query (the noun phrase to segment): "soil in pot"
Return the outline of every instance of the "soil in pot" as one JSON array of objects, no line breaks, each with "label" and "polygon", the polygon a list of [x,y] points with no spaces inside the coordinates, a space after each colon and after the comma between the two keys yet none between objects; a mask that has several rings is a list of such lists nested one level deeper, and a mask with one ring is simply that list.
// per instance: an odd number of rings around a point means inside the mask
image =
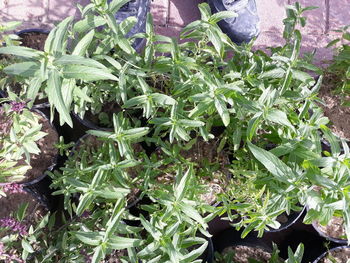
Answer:
[{"label": "soil in pot", "polygon": [[335,263],[333,262],[340,263],[347,263],[350,258],[350,247],[339,247],[341,248],[337,248],[333,249],[327,253],[327,255],[319,260],[318,263]]},{"label": "soil in pot", "polygon": [[[43,176],[46,171],[54,166],[58,155],[58,150],[53,145],[58,142],[58,135],[56,131],[50,123],[48,119],[38,112],[34,112],[39,116],[39,122],[42,126],[41,132],[42,131],[48,134],[36,142],[41,152],[37,155],[32,154],[30,157],[30,163],[31,169],[28,170],[24,176],[24,178],[16,183],[28,183]],[[8,122],[4,122],[0,120],[0,131],[5,132],[9,130],[10,126]],[[18,166],[25,165],[25,157],[18,162]]]},{"label": "soil in pot", "polygon": [[344,224],[344,220],[340,217],[333,216],[329,222],[326,226],[321,225],[317,221],[312,224],[326,237],[329,237],[334,239],[338,239],[340,241],[344,240],[343,244],[347,242],[345,229]]},{"label": "soil in pot", "polygon": [[[13,218],[13,214],[18,210],[20,206],[27,203],[28,205],[26,212],[26,216],[18,228],[21,228],[21,231],[26,232],[30,229],[25,226],[30,226],[30,224],[34,224],[40,221],[43,216],[47,213],[47,210],[43,204],[39,202],[32,194],[24,190],[22,190],[15,193],[7,193],[7,197],[0,197],[0,225],[5,225],[4,221],[9,218]],[[6,231],[0,233],[0,237],[7,234]],[[23,229],[20,227],[23,226]]]},{"label": "soil in pot", "polygon": [[48,34],[43,32],[38,32],[32,31],[34,32],[28,32],[20,33],[19,36],[21,39],[22,44],[20,45],[27,47],[43,51],[44,49],[45,42],[48,36]]},{"label": "soil in pot", "polygon": [[[239,263],[249,263],[253,261],[251,260],[256,260],[262,263],[269,262],[271,255],[272,254],[263,249],[259,247],[254,247],[242,245],[237,245],[239,246],[234,246],[225,248],[221,253],[223,255],[228,254],[232,255],[233,258],[232,262]],[[219,261],[217,262],[221,262],[223,261]]]}]

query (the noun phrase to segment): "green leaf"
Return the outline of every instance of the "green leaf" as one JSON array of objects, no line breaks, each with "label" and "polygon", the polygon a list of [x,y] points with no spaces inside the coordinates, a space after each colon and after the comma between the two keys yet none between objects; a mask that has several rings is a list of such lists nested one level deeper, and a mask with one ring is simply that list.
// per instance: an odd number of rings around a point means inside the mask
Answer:
[{"label": "green leaf", "polygon": [[149,133],[149,127],[141,127],[139,128],[135,128],[124,131],[123,130],[123,134],[125,138],[125,139],[130,140],[137,139],[142,137]]},{"label": "green leaf", "polygon": [[129,189],[113,187],[114,186],[111,186],[104,188],[101,190],[96,190],[94,191],[95,195],[106,199],[120,199],[126,197],[127,195],[130,191]]},{"label": "green leaf", "polygon": [[34,77],[34,76],[40,69],[40,65],[36,62],[23,62],[21,63],[16,63],[8,66],[3,69],[4,72],[9,75],[18,75],[24,77]]},{"label": "green leaf", "polygon": [[38,51],[31,48],[19,46],[10,46],[8,47],[4,47],[0,48],[0,54],[8,55],[12,55],[26,58],[38,60],[43,56],[44,56],[44,53],[42,51]]},{"label": "green leaf", "polygon": [[153,226],[152,227],[151,223],[146,220],[142,214],[140,216],[140,220],[142,225],[148,233],[150,233],[153,238],[157,241],[159,241],[161,237],[161,233]]},{"label": "green leaf", "polygon": [[61,81],[59,77],[59,73],[55,70],[52,70],[47,84],[47,93],[50,104],[51,102],[51,107],[55,107],[59,113],[60,117],[60,124],[62,125],[66,122],[70,127],[74,127],[69,113],[70,109],[67,108],[63,99],[62,93],[61,90]]},{"label": "green leaf", "polygon": [[24,239],[22,239],[21,243],[24,250],[30,253],[34,253],[34,249],[32,247],[29,242]]},{"label": "green leaf", "polygon": [[55,31],[54,32],[54,36],[52,40],[52,45],[48,51],[44,50],[47,52],[55,55],[64,53],[64,47],[65,49],[64,42],[65,44],[65,39],[68,33],[68,28],[69,26],[72,22],[74,17],[73,16],[69,16],[71,17],[68,17],[58,24]]},{"label": "green leaf", "polygon": [[125,210],[124,206],[125,204],[124,200],[118,200],[115,205],[113,210],[113,214],[114,216],[108,220],[107,225],[108,226],[106,230],[104,240],[110,240],[117,228],[118,224],[120,224],[121,217]]},{"label": "green leaf", "polygon": [[253,154],[256,159],[263,164],[266,169],[280,181],[285,183],[294,181],[298,177],[289,166],[288,166],[273,154],[261,148],[256,146],[249,142],[248,141],[248,146],[250,150]]},{"label": "green leaf", "polygon": [[18,221],[22,221],[25,217],[26,215],[26,211],[28,207],[29,203],[22,203],[19,207],[16,213],[16,217]]},{"label": "green leaf", "polygon": [[212,24],[215,24],[220,21],[224,19],[236,17],[238,16],[238,14],[232,11],[222,11],[214,14],[210,17],[208,22]]},{"label": "green leaf", "polygon": [[179,205],[181,209],[182,212],[187,216],[191,218],[201,225],[203,228],[207,227],[207,225],[204,221],[204,220],[197,210],[195,208],[188,204],[186,204],[183,202],[182,201]]},{"label": "green leaf", "polygon": [[54,61],[55,66],[56,65],[62,65],[60,66],[67,65],[73,65],[71,64],[78,65],[82,65],[95,68],[103,69],[107,70],[106,66],[95,60],[89,58],[85,58],[81,56],[77,55],[64,55]]},{"label": "green leaf", "polygon": [[83,56],[86,52],[93,39],[95,32],[95,30],[93,29],[82,38],[75,47],[72,53],[72,55]]},{"label": "green leaf", "polygon": [[176,122],[182,126],[189,127],[197,128],[195,127],[201,127],[205,125],[205,123],[201,121],[193,120],[183,119],[181,119]]},{"label": "green leaf", "polygon": [[268,120],[272,122],[286,126],[290,128],[294,131],[295,130],[293,125],[290,122],[287,117],[286,113],[282,111],[275,109],[271,109],[268,113],[266,117],[267,119]]},{"label": "green leaf", "polygon": [[344,225],[347,238],[349,244],[350,234],[350,202],[349,198],[346,193],[346,195],[343,198],[343,202],[344,208],[343,206],[344,216]]},{"label": "green leaf", "polygon": [[285,75],[286,71],[284,69],[280,68],[276,68],[265,72],[262,74],[261,74],[259,78],[261,79],[262,78],[269,78],[276,79],[283,78]]},{"label": "green leaf", "polygon": [[92,193],[89,192],[87,193],[81,197],[81,199],[77,208],[76,213],[79,216],[81,216],[85,210],[87,210],[92,202],[93,202],[94,198],[95,198]]},{"label": "green leaf", "polygon": [[93,257],[91,261],[91,263],[97,263],[101,262],[101,260],[105,257],[102,245],[100,246],[99,246],[95,248]]},{"label": "green leaf", "polygon": [[[175,197],[178,202],[179,201],[185,196],[186,188],[188,180],[192,173],[192,169],[191,166],[181,178],[177,185],[176,183],[174,194],[175,194]],[[178,176],[182,174],[177,175]]]},{"label": "green leaf", "polygon": [[117,236],[111,236],[108,240],[108,247],[112,249],[119,250],[134,247],[140,246],[142,244],[142,240],[138,239],[129,238]]},{"label": "green leaf", "polygon": [[314,80],[312,76],[311,76],[307,73],[302,71],[296,70],[292,70],[292,74],[293,78],[298,80],[302,82],[307,82],[312,81]]},{"label": "green leaf", "polygon": [[93,246],[97,246],[99,245],[101,240],[102,240],[102,236],[98,233],[90,232],[85,232],[79,231],[81,232],[75,232],[74,235],[81,241],[86,244]]},{"label": "green leaf", "polygon": [[252,140],[253,137],[256,133],[256,131],[260,123],[262,117],[262,113],[260,112],[258,112],[249,120],[247,129],[246,134],[248,140]]},{"label": "green leaf", "polygon": [[230,116],[228,110],[226,106],[226,104],[222,97],[223,97],[222,93],[221,96],[217,96],[214,100],[214,103],[217,110],[225,126],[228,126],[230,122]]},{"label": "green leaf", "polygon": [[27,89],[26,95],[27,99],[31,100],[31,103],[34,103],[34,101],[37,96],[43,81],[42,80],[40,77],[35,77],[37,78],[32,78],[29,84],[28,91]]},{"label": "green leaf", "polygon": [[78,33],[82,33],[92,29],[95,28],[105,25],[106,23],[105,19],[101,16],[89,15],[87,15],[84,19],[79,21],[74,24],[74,31]]},{"label": "green leaf", "polygon": [[79,79],[86,81],[108,80],[112,80],[117,81],[120,80],[115,76],[106,70],[101,69],[97,68],[80,65],[65,65],[63,69],[63,74],[64,78],[68,78]]},{"label": "green leaf", "polygon": [[340,41],[342,40],[338,38],[339,39],[335,39],[331,41],[327,44],[326,48],[328,48],[335,45]]},{"label": "green leaf", "polygon": [[158,93],[153,93],[150,95],[154,101],[155,102],[160,105],[172,105],[176,104],[176,100],[172,98],[171,97],[164,94]]},{"label": "green leaf", "polygon": [[209,28],[207,31],[208,37],[211,42],[213,45],[218,54],[221,56],[223,49],[223,43],[221,38],[217,31],[213,28]]},{"label": "green leaf", "polygon": [[111,132],[97,130],[88,130],[86,133],[91,135],[99,137],[109,138],[114,134]]}]

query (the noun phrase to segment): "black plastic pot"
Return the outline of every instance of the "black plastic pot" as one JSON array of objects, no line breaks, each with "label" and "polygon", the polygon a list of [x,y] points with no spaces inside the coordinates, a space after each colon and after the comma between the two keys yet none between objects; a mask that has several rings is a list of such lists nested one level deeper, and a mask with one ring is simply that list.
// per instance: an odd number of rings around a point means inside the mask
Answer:
[{"label": "black plastic pot", "polygon": [[[325,252],[321,255],[314,261],[313,262],[313,263],[317,263],[324,258],[331,252],[333,252],[337,250],[341,250],[345,248],[349,248],[350,250],[350,246],[341,246],[333,248],[328,251]],[[336,262],[339,263],[346,263],[346,261],[342,262]]]},{"label": "black plastic pot", "polygon": [[[134,26],[126,36],[127,37],[131,37],[139,33],[145,32],[146,26],[147,14],[150,10],[150,0],[131,0],[119,9],[119,10],[115,15],[118,24],[127,18],[132,16],[136,17],[137,21]],[[139,53],[143,47],[145,43],[145,39],[136,38],[132,45],[134,49]],[[111,3],[111,0],[107,1]]]},{"label": "black plastic pot", "polygon": [[86,118],[82,119],[79,115],[73,112],[72,113],[73,117],[85,128],[85,131],[90,130],[110,131],[112,131],[115,129],[111,128],[107,128],[98,126],[94,123]]},{"label": "black plastic pot", "polygon": [[207,0],[210,6],[213,13],[216,13],[222,11],[234,11],[238,15],[237,17],[222,19],[218,24],[222,31],[228,35],[234,43],[240,44],[244,42],[248,42],[258,35],[260,31],[259,24],[260,24],[260,20],[258,16],[257,11],[255,0]]},{"label": "black plastic pot", "polygon": [[277,229],[266,230],[265,232],[270,233],[278,232],[283,231],[287,229],[297,222],[297,221],[301,220],[304,215],[305,215],[306,207],[304,206],[301,211],[290,211],[292,212],[288,215],[286,215],[288,220],[287,222],[281,224],[281,226]]},{"label": "black plastic pot", "polygon": [[208,238],[208,245],[203,255],[203,259],[201,256],[200,258],[205,260],[203,261],[206,263],[210,263],[214,262],[214,249],[213,242],[211,238]]}]

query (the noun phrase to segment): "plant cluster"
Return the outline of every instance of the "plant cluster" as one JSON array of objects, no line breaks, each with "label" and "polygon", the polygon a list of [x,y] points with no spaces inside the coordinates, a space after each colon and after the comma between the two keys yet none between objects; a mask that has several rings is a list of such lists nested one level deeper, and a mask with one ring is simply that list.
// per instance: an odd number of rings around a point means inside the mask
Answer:
[{"label": "plant cluster", "polygon": [[30,154],[40,154],[40,150],[37,145],[37,142],[47,134],[41,131],[42,126],[39,122],[41,116],[26,108],[26,103],[18,99],[15,94],[10,94],[9,99],[0,99],[2,103],[0,110],[0,125],[1,129],[0,134],[0,182],[13,182],[21,180],[28,169],[30,169]]},{"label": "plant cluster", "polygon": [[[277,216],[309,205],[307,221],[314,220],[327,223],[331,215],[343,216],[349,237],[349,151],[345,142],[336,137],[327,126],[328,120],[317,105],[322,76],[315,80],[311,74],[320,74],[321,70],[299,55],[302,38],[298,28],[306,25],[302,13],[314,7],[302,8],[298,3],[287,7],[284,36],[286,45],[270,49],[269,53],[253,49],[253,43],[237,46],[221,31],[216,22],[236,15],[231,12],[211,13],[208,4],[199,4],[201,19],[185,26],[179,40],[155,34],[151,14],[147,17],[146,32],[128,38],[124,37],[136,22],[133,16],[117,24],[113,15],[129,0],[95,1],[81,8],[82,17],[78,22],[69,16],[50,32],[43,51],[12,45],[0,48],[0,54],[15,56],[16,62],[2,69],[7,75],[3,82],[3,88],[11,96],[15,93],[31,107],[38,98],[48,99],[52,113],[57,110],[60,125],[66,124],[73,126],[71,111],[81,116],[94,115],[105,129],[91,130],[72,150],[64,167],[50,174],[57,195],[63,195],[66,213],[61,226],[54,227],[52,219],[45,218],[38,231],[32,230],[23,245],[23,260],[29,256],[37,262],[96,262],[116,258],[121,262],[202,262],[209,242],[208,222],[218,215],[227,217],[237,229],[243,229],[242,238],[252,231],[258,231],[260,236],[267,230],[280,227]],[[16,144],[17,158],[24,153],[37,153],[35,141],[44,135],[37,124],[27,130],[12,128],[8,139],[12,142],[20,132],[23,138],[31,138]],[[26,121],[30,125],[29,111],[17,102],[3,105],[1,109],[16,122]],[[145,38],[146,45],[142,53],[137,53],[131,45],[136,38]],[[9,80],[13,75],[21,86],[20,91],[15,91]],[[330,143],[332,152],[322,150],[322,139]],[[303,248],[299,248],[295,257],[299,258]],[[137,207],[137,212],[131,211],[130,206]],[[203,198],[210,192],[212,198]],[[133,202],[141,199],[149,202]]]}]

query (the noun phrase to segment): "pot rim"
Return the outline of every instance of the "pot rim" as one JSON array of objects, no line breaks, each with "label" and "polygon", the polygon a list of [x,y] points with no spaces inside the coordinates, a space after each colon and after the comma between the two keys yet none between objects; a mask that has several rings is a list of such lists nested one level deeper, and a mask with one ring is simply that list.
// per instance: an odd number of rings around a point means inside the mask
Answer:
[{"label": "pot rim", "polygon": [[340,249],[346,248],[350,248],[350,246],[337,246],[339,247],[335,247],[323,253],[313,261],[313,263],[317,263],[322,259],[330,252]]},{"label": "pot rim", "polygon": [[281,227],[277,229],[265,230],[266,233],[272,233],[279,232],[285,230],[290,227],[298,221],[303,215],[306,209],[306,205],[305,207],[304,205],[300,211],[292,211],[298,214],[297,215],[293,220],[289,221],[288,220],[285,224],[281,224]]}]

